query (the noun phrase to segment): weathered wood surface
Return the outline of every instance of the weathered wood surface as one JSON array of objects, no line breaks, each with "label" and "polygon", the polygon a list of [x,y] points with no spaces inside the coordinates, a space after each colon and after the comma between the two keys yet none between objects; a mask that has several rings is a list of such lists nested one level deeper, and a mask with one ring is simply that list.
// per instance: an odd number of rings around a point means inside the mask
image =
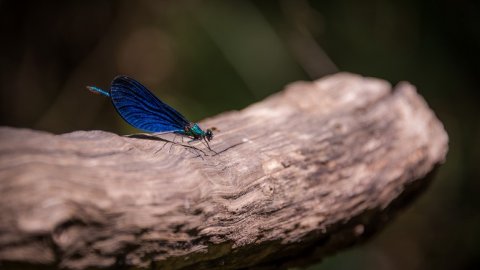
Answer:
[{"label": "weathered wood surface", "polygon": [[301,82],[290,85],[287,89],[241,111],[225,113],[202,122],[203,127],[216,126],[219,130],[211,145],[220,154],[214,155],[199,144],[195,144],[208,156],[197,157],[200,152],[175,144],[164,145],[163,141],[126,137],[100,131],[80,131],[59,135],[37,131],[4,127],[0,129],[0,259],[5,267],[23,263],[75,269],[133,267],[159,269],[234,269],[248,267],[279,268],[310,263],[362,240],[381,228],[384,223],[427,185],[430,172],[445,159],[448,138],[442,126],[411,84],[402,83],[393,89],[386,81],[341,73],[313,82]]}]

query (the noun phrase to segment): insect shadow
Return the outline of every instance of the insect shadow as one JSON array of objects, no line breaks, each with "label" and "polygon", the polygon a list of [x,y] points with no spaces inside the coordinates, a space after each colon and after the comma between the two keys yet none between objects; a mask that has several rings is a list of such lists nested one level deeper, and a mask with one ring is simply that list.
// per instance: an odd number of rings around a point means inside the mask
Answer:
[{"label": "insect shadow", "polygon": [[124,135],[126,137],[140,139],[151,140],[164,142],[164,143],[161,148],[156,151],[155,153],[157,153],[165,148],[165,146],[169,143],[171,143],[169,151],[170,152],[173,145],[179,145],[184,147],[189,150],[193,150],[198,155],[195,157],[200,157],[203,159],[202,155],[207,156],[206,152],[194,146],[184,144],[180,142],[176,142],[175,140],[176,136],[171,140],[170,140],[152,135],[141,133],[137,134]]},{"label": "insect shadow", "polygon": [[[169,151],[170,151],[172,146],[175,145],[179,145],[184,147],[188,149],[189,150],[193,150],[198,155],[195,157],[199,157],[203,158],[201,154],[203,154],[203,156],[208,156],[206,152],[194,146],[188,145],[183,143],[183,138],[184,137],[180,136],[182,138],[182,142],[176,142],[175,139],[177,136],[174,137],[173,140],[170,140],[152,135],[143,133],[137,133],[139,134],[135,134],[125,135],[125,137],[140,139],[152,140],[164,142],[164,143],[160,149],[155,152],[156,153],[164,149],[165,146],[169,143],[171,143]],[[244,143],[246,142],[242,141],[240,142],[232,145],[222,150],[217,152],[213,151],[214,154],[210,156],[215,156],[225,152],[231,149]]]}]

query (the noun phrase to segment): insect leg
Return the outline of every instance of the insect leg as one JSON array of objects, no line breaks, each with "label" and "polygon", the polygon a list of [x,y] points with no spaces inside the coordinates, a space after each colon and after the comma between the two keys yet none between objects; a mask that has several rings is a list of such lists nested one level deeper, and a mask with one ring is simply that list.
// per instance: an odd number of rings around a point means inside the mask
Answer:
[{"label": "insect leg", "polygon": [[204,140],[208,149],[216,154],[219,154],[217,152],[212,149],[211,148],[206,138],[204,136],[203,138],[203,142]]},{"label": "insect leg", "polygon": [[173,137],[172,143],[169,149],[169,153],[170,153],[172,148],[175,143],[176,136],[174,133],[174,139]]},{"label": "insect leg", "polygon": [[198,157],[199,157],[203,160],[204,160],[203,156],[201,154],[202,152],[205,156],[205,153],[202,151],[194,147],[187,147],[188,151],[192,153],[196,154],[195,158]]},{"label": "insect leg", "polygon": [[156,154],[162,150],[166,145],[168,142],[169,141],[165,141],[164,144],[154,153]]},{"label": "insect leg", "polygon": [[186,143],[190,143],[189,144],[195,141],[200,140],[196,138],[193,138]]}]

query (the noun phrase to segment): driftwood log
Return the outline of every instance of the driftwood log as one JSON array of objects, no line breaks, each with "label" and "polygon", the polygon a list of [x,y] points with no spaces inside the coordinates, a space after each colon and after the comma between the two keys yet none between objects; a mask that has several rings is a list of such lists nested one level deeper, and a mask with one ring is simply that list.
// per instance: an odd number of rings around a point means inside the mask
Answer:
[{"label": "driftwood log", "polygon": [[101,131],[80,131],[59,135],[38,131],[5,127],[0,129],[0,267],[25,266],[74,269],[99,268],[201,269],[278,268],[306,265],[368,238],[426,187],[435,168],[444,161],[447,150],[448,137],[441,124],[411,84],[401,83],[393,89],[386,81],[341,72],[314,82],[297,82],[265,100],[240,111],[228,112],[201,122],[202,127],[216,126],[219,130],[211,144],[217,155],[200,143],[187,144],[177,137],[141,135],[132,138]]}]

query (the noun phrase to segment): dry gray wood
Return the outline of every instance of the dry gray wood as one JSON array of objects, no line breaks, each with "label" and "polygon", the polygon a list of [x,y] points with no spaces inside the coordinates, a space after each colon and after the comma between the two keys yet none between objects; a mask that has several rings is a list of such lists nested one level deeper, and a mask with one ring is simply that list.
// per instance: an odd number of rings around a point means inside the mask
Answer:
[{"label": "dry gray wood", "polygon": [[433,169],[444,161],[447,150],[448,137],[441,124],[411,84],[401,83],[393,89],[386,81],[341,72],[314,82],[299,82],[288,86],[285,90],[243,110],[225,113],[202,122],[203,127],[215,126],[219,129],[211,145],[219,154],[215,155],[200,144],[193,144],[206,154],[178,144],[172,144],[159,140],[126,137],[102,131],[80,131],[59,135],[38,131],[5,127],[0,130],[0,260],[4,266],[15,266],[21,263],[73,269],[102,268],[201,269],[280,268],[311,263],[369,237],[426,187]]}]

